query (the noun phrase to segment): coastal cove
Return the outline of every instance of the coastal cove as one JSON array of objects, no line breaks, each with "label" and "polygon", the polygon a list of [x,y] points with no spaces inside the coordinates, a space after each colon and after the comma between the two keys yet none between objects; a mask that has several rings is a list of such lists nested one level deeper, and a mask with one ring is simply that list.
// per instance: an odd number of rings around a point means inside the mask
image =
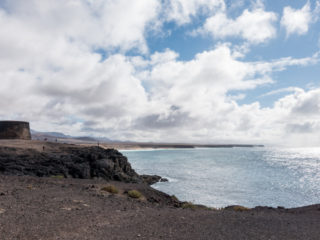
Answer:
[{"label": "coastal cove", "polygon": [[247,207],[264,206],[283,206],[287,208],[317,204],[320,198],[320,172],[316,169],[320,169],[320,148],[273,148],[266,147],[262,148],[212,148],[178,149],[123,150],[121,151],[128,159],[134,169],[140,174],[155,174],[169,179],[169,182],[162,182],[156,183],[152,187],[177,197],[181,200],[218,208],[230,205],[242,205]]},{"label": "coastal cove", "polygon": [[[100,147],[37,141],[11,140],[0,140],[0,237],[5,236],[5,240],[13,240],[20,239],[27,240],[42,239],[63,240],[78,239],[95,240],[116,239],[201,239],[205,240],[218,239],[288,239],[292,240],[309,239],[319,240],[319,224],[320,205],[316,204],[297,208],[276,208],[259,206],[252,208],[237,205],[223,208],[213,208],[184,201],[156,189],[163,183],[149,185],[170,174],[166,174],[160,177],[152,175],[137,173],[134,168],[136,164],[131,165],[127,158],[115,149],[105,149]],[[174,160],[173,153],[181,155],[181,150],[162,150],[144,152],[155,156],[168,152],[167,161]],[[168,183],[179,187],[179,178],[174,179],[170,178]],[[184,152],[194,162],[202,163],[193,159],[191,151],[198,151],[190,149]],[[197,190],[196,184],[191,184],[185,191]],[[163,161],[156,161],[161,165],[165,165]],[[174,170],[175,166],[171,165],[170,171]],[[198,180],[204,181],[206,175]],[[142,153],[140,152],[130,151],[130,153]],[[191,172],[185,176],[190,178]]]},{"label": "coastal cove", "polygon": [[262,0],[69,0],[0,0],[0,240],[320,240],[320,0],[267,1]]}]

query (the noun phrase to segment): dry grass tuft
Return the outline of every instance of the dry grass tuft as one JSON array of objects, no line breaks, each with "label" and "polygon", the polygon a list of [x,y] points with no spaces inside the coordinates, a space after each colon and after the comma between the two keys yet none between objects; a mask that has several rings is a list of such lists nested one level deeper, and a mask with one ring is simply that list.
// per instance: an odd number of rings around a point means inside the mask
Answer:
[{"label": "dry grass tuft", "polygon": [[197,207],[197,206],[190,202],[186,202],[182,204],[182,208],[185,209],[191,209],[195,210]]},{"label": "dry grass tuft", "polygon": [[235,211],[246,211],[251,210],[249,208],[242,206],[234,206],[233,209]]},{"label": "dry grass tuft", "polygon": [[112,185],[107,186],[100,189],[103,191],[105,191],[110,193],[115,194],[119,193],[119,190],[114,186]]},{"label": "dry grass tuft", "polygon": [[135,190],[130,190],[129,192],[128,190],[128,195],[129,197],[138,199],[142,197],[142,195],[139,191]]},{"label": "dry grass tuft", "polygon": [[230,210],[243,212],[241,211],[248,211],[251,209],[243,206],[237,205],[233,205],[235,206],[229,206],[224,208],[224,210]]}]

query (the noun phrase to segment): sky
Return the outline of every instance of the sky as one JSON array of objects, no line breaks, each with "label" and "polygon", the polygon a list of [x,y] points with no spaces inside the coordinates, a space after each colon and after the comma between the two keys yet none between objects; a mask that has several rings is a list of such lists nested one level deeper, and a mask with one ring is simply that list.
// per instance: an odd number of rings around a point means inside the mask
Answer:
[{"label": "sky", "polygon": [[284,0],[280,1],[262,0],[57,0],[0,0],[0,119],[29,121],[32,129],[39,131],[53,131],[78,136],[106,137],[114,140],[133,141],[215,143],[253,143],[271,145],[320,146],[320,0]]}]

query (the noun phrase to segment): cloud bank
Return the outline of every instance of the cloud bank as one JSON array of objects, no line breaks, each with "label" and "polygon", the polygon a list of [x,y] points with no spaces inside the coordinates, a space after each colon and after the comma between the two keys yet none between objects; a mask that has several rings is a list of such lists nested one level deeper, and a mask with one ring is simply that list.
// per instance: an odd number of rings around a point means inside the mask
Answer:
[{"label": "cloud bank", "polygon": [[[175,22],[178,26],[188,24],[199,14],[207,17],[200,31],[205,31],[215,38],[239,37],[252,44],[261,44],[276,36],[275,22],[279,19],[276,14],[266,10],[260,5],[246,9],[236,18],[227,17],[225,1],[208,0],[198,1],[175,0],[170,2],[153,0],[141,1],[110,0],[102,1],[32,1],[12,0],[0,2],[0,119],[21,119],[30,121],[36,130],[62,131],[68,134],[101,136],[121,140],[220,143],[232,142],[247,143],[282,143],[284,138],[291,143],[320,143],[320,89],[305,90],[298,88],[291,88],[289,93],[275,101],[272,107],[263,107],[256,101],[242,105],[237,101],[246,97],[246,91],[274,84],[273,73],[287,70],[294,66],[308,66],[318,63],[318,54],[303,58],[286,57],[272,60],[250,61],[242,59],[244,54],[237,46],[228,43],[217,43],[211,49],[198,53],[192,60],[181,60],[178,53],[170,49],[157,52],[149,52],[147,37],[152,32],[159,32],[165,22]],[[299,27],[292,27],[289,33],[300,32]]]}]

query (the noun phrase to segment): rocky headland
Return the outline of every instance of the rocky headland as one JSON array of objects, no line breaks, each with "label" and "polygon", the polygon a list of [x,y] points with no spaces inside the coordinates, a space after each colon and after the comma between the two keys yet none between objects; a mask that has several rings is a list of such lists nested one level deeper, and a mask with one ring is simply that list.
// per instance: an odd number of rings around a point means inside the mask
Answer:
[{"label": "rocky headland", "polygon": [[140,175],[133,170],[126,157],[116,150],[97,147],[85,147],[77,145],[53,143],[37,141],[6,141],[0,140],[0,239],[8,240],[13,239],[74,239],[78,240],[87,239],[97,240],[102,239],[320,239],[320,205],[315,205],[292,209],[261,207],[250,209],[240,206],[230,206],[223,209],[215,209],[180,201],[175,197],[156,190],[149,186],[158,181],[166,181],[159,176]]},{"label": "rocky headland", "polygon": [[40,177],[59,177],[68,178],[91,179],[98,179],[119,181],[123,182],[140,183],[145,182],[150,185],[160,181],[167,181],[156,175],[139,175],[133,170],[127,158],[118,151],[114,149],[105,149],[97,146],[83,147],[78,145],[62,144],[47,142],[34,142],[36,148],[32,148],[17,146],[0,146],[0,173],[4,175],[16,175],[20,176],[24,175]]}]

